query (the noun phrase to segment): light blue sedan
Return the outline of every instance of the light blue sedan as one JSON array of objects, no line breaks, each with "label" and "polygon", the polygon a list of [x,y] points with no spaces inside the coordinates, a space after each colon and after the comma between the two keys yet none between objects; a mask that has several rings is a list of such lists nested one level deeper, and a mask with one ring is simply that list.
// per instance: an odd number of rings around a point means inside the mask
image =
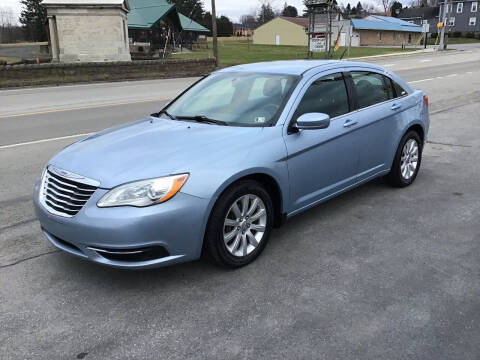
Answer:
[{"label": "light blue sedan", "polygon": [[202,254],[221,266],[238,267],[250,263],[264,250],[273,228],[292,216],[376,177],[385,176],[394,187],[409,186],[417,176],[429,125],[428,100],[422,91],[413,89],[396,75],[376,65],[341,61],[282,61],[237,66],[217,71],[196,83],[157,113],[139,121],[100,132],[62,150],[50,160],[34,191],[34,204],[43,232],[52,244],[68,253],[105,265],[134,269],[161,266],[198,259]]}]

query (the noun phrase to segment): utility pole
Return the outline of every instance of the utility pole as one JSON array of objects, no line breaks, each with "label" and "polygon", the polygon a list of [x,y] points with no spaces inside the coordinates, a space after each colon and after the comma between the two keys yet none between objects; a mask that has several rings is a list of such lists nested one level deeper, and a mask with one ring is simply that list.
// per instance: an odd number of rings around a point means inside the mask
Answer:
[{"label": "utility pole", "polygon": [[[440,16],[439,21],[444,24],[441,28],[440,33],[440,40],[438,50],[442,51],[446,49],[446,46],[448,41],[449,40],[445,41],[445,33],[446,29],[449,25],[449,21],[453,7],[453,5],[452,0],[444,0],[443,6],[440,7]],[[448,40],[448,36],[447,34],[447,38]]]},{"label": "utility pole", "polygon": [[440,6],[439,19],[439,23],[443,24],[441,28],[440,27],[440,32],[441,33],[436,36],[440,36],[440,38],[438,48],[439,51],[443,51],[444,43],[445,26],[446,22],[447,4],[447,0],[444,0],[443,5],[444,6]]},{"label": "utility pole", "polygon": [[447,2],[449,3],[448,10],[447,21],[446,25],[447,29],[447,35],[445,39],[444,40],[444,49],[447,49],[448,39],[450,33],[450,29],[449,24],[452,13],[453,7],[453,2],[454,1],[450,0]]},{"label": "utility pole", "polygon": [[215,64],[217,68],[219,64],[218,57],[218,53],[217,32],[216,12],[215,5],[215,0],[211,0],[212,12],[212,26],[213,46],[213,51],[215,59]]}]

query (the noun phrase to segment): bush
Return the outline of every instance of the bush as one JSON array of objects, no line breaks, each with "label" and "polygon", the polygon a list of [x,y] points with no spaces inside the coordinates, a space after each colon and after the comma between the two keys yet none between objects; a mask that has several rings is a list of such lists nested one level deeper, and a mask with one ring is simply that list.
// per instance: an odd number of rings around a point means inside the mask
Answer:
[{"label": "bush", "polygon": [[475,38],[475,33],[473,32],[467,32],[466,34],[466,38]]},{"label": "bush", "polygon": [[462,34],[461,32],[457,31],[456,31],[452,33],[452,37],[456,38],[460,38]]},{"label": "bush", "polygon": [[432,39],[436,39],[438,35],[439,34],[433,33],[430,35]]}]

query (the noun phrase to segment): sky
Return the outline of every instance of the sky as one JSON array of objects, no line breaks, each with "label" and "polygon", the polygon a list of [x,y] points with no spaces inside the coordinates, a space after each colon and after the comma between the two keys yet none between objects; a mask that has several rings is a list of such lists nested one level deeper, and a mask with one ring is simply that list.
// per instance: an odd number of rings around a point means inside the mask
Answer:
[{"label": "sky", "polygon": [[[258,0],[243,0],[239,1],[229,0],[216,0],[216,4],[217,16],[224,15],[228,16],[233,21],[238,21],[241,16],[245,14],[252,13],[260,6],[261,2]],[[20,0],[0,0],[0,7],[4,8],[7,7],[11,8],[17,18],[19,16],[21,9]],[[301,14],[303,7],[303,0],[287,0],[288,4],[297,7],[297,8]],[[285,0],[271,0],[272,5],[276,8],[282,8]],[[205,10],[207,11],[211,11],[211,0],[204,0]]]},{"label": "sky", "polygon": [[[233,22],[238,22],[242,15],[252,13],[260,6],[262,0],[243,0],[239,1],[233,0],[216,0],[216,4],[217,16],[224,15],[228,16]],[[18,17],[21,11],[20,0],[0,0],[0,7],[4,8],[7,7],[12,9],[16,17]],[[303,11],[303,0],[287,0],[287,3],[296,7],[301,15]],[[279,9],[284,7],[285,0],[271,0],[273,7]],[[204,0],[205,10],[207,11],[211,11],[211,0]],[[350,1],[352,4],[358,2],[358,0],[343,0],[339,3],[346,3]]]}]

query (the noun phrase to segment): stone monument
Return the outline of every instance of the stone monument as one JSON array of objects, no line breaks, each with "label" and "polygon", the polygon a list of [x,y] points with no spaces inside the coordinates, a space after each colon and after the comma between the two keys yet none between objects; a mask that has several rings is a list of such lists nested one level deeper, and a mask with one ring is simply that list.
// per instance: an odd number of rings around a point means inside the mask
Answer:
[{"label": "stone monument", "polygon": [[63,62],[67,63],[82,62],[130,61],[127,19],[127,14],[130,10],[128,0],[43,0],[41,4],[46,8],[49,22],[50,46],[52,57],[52,62]]}]

